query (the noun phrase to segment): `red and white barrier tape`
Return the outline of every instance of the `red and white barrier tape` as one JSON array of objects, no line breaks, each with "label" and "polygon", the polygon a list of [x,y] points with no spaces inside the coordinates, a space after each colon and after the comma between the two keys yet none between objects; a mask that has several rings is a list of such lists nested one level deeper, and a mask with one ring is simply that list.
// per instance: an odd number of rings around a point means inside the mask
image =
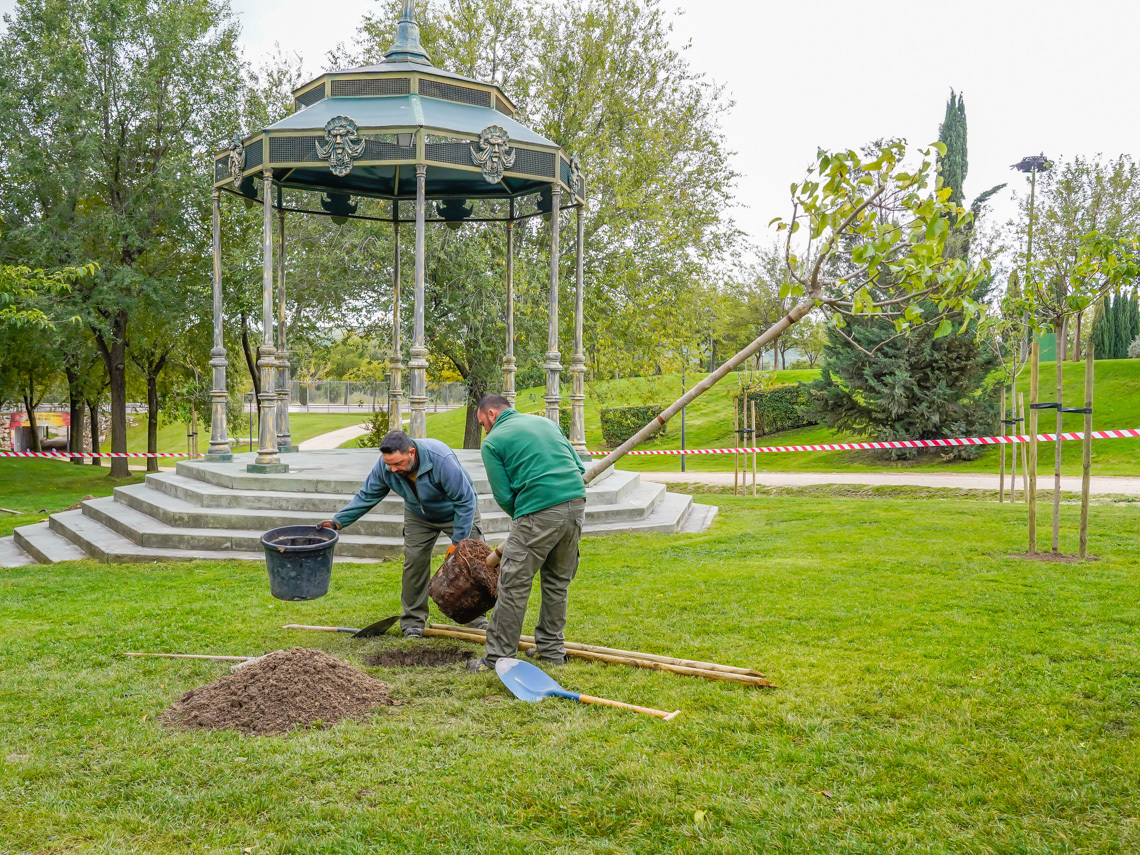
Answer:
[{"label": "red and white barrier tape", "polygon": [[[634,450],[626,453],[630,455],[681,455],[766,453],[848,450],[868,450],[902,448],[947,447],[974,445],[988,445],[1029,443],[1030,435],[998,436],[924,440],[904,440],[898,441],[792,446],[745,447],[733,448],[705,449]],[[1092,431],[1092,439],[1140,438],[1140,429]],[[1083,440],[1082,431],[1060,434],[1061,440]],[[1055,442],[1056,434],[1037,434],[1038,442]],[[610,452],[590,451],[592,456],[604,456]]]},{"label": "red and white barrier tape", "polygon": [[114,453],[72,452],[60,451],[34,452],[0,451],[0,457],[20,457],[65,459],[98,457],[99,458],[186,458],[190,456],[186,453]]}]

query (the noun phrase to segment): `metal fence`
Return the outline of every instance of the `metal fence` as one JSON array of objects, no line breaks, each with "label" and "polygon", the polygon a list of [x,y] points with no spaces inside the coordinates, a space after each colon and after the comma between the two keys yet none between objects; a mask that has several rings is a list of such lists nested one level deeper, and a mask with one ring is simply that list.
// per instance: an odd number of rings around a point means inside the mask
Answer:
[{"label": "metal fence", "polygon": [[[311,381],[293,379],[291,386],[291,408],[309,412],[370,412],[388,409],[388,383],[383,381],[365,382],[326,380]],[[427,384],[427,407],[430,412],[461,406],[465,399],[466,389],[464,383]],[[403,388],[405,413],[409,407],[407,386]]]}]

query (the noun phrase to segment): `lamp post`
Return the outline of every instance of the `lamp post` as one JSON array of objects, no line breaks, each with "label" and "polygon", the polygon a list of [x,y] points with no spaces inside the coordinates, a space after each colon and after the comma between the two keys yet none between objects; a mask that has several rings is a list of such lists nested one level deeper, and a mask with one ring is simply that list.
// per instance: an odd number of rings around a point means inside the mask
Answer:
[{"label": "lamp post", "polygon": [[256,394],[252,391],[246,393],[245,397],[247,405],[249,420],[249,447],[247,450],[253,450],[253,442],[252,438],[253,434],[253,408],[257,398]]}]

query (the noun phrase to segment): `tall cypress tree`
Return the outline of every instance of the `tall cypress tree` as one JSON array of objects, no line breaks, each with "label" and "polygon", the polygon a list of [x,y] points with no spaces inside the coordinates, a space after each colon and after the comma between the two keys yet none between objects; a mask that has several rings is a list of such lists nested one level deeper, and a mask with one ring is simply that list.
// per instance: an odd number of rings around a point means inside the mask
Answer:
[{"label": "tall cypress tree", "polygon": [[939,141],[946,146],[946,153],[938,158],[938,165],[945,185],[951,189],[950,201],[959,206],[964,206],[964,196],[963,189],[968,170],[967,139],[967,125],[964,101],[964,96],[951,90],[951,94],[946,106],[945,116],[939,131]]}]

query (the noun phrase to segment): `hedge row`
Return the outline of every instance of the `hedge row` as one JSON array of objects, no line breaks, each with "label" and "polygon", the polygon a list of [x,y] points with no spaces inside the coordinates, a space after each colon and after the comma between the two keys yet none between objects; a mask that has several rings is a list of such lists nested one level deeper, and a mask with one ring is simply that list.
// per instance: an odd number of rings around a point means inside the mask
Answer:
[{"label": "hedge row", "polygon": [[805,387],[799,384],[793,384],[774,387],[766,390],[758,389],[745,389],[743,394],[749,402],[755,402],[758,435],[762,436],[782,431],[813,425],[817,422],[805,414],[810,401]]},{"label": "hedge row", "polygon": [[[637,405],[602,409],[600,414],[603,439],[607,447],[616,447],[627,440],[665,409],[665,405]],[[665,425],[660,425],[650,436],[656,436],[665,430]]]}]

